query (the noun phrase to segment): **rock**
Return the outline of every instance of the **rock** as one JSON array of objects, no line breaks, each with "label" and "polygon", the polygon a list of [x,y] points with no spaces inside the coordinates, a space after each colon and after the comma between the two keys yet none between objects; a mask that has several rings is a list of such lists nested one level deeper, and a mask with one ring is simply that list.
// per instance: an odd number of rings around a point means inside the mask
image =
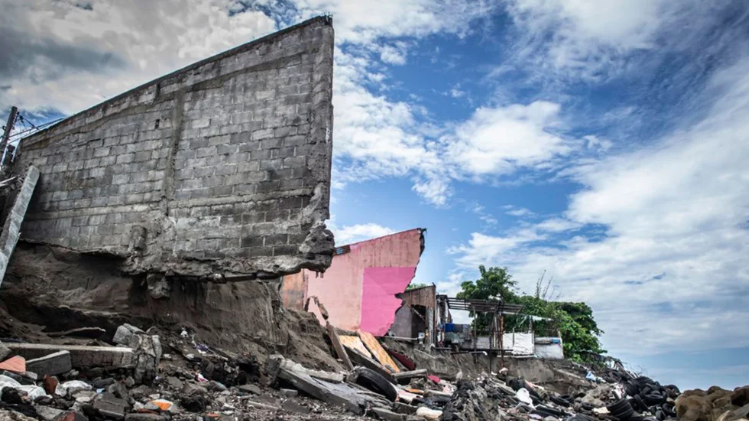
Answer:
[{"label": "rock", "polygon": [[292,400],[287,400],[282,403],[282,408],[290,412],[298,413],[302,414],[306,414],[310,413],[310,409]]},{"label": "rock", "polygon": [[0,409],[0,420],[7,421],[37,421],[32,418],[11,410]]},{"label": "rock", "polygon": [[201,394],[194,394],[194,395],[183,397],[180,401],[180,405],[186,410],[190,412],[200,412],[204,410],[207,405],[207,400],[205,396]]},{"label": "rock", "polygon": [[107,391],[116,397],[125,401],[129,401],[130,397],[126,387],[123,382],[117,382],[110,385],[107,389]]},{"label": "rock", "polygon": [[393,404],[393,408],[397,413],[410,415],[411,414],[415,414],[417,410],[417,407],[410,405],[398,402],[394,402]]},{"label": "rock", "polygon": [[53,421],[89,421],[88,417],[77,411],[71,411],[63,413],[59,416]]},{"label": "rock", "polygon": [[117,381],[113,378],[107,378],[103,379],[98,379],[91,382],[91,384],[94,389],[98,389],[105,388],[116,382]]},{"label": "rock", "polygon": [[405,421],[408,417],[407,415],[393,412],[382,408],[372,408],[372,412],[374,412],[379,419],[387,421]]},{"label": "rock", "polygon": [[141,400],[149,396],[153,392],[152,389],[147,386],[143,385],[134,388],[129,391],[130,396],[134,398],[134,399]]},{"label": "rock", "polygon": [[[238,389],[242,392],[258,395],[262,394],[262,390],[257,385],[251,384],[246,384],[238,387]],[[293,392],[298,392],[294,390]],[[290,389],[286,389],[284,390],[289,390]]]},{"label": "rock", "polygon": [[[283,396],[288,397],[294,397],[298,396],[298,391],[293,389],[287,389],[281,388],[280,391]],[[259,391],[260,389],[258,388],[257,390]],[[256,393],[259,394],[259,392]]]},{"label": "rock", "polygon": [[147,287],[149,294],[153,299],[157,300],[162,299],[169,298],[171,291],[171,286],[169,280],[164,276],[160,274],[148,274],[146,278],[147,283]]},{"label": "rock", "polygon": [[731,400],[732,404],[737,406],[742,407],[749,404],[749,386],[740,387],[735,389],[731,396]]},{"label": "rock", "polygon": [[6,359],[11,353],[11,350],[1,342],[0,343],[0,361],[2,361]]},{"label": "rock", "polygon": [[43,389],[44,387],[45,391],[48,395],[54,395],[56,390],[59,383],[59,380],[54,376],[45,376],[42,381]]},{"label": "rock", "polygon": [[81,390],[72,394],[71,397],[75,399],[76,402],[81,403],[88,403],[92,401],[96,397],[97,393],[95,391],[87,390]]},{"label": "rock", "polygon": [[93,407],[101,416],[113,418],[117,420],[124,419],[126,410],[129,405],[125,400],[117,398],[111,393],[106,392],[97,396],[93,403]]},{"label": "rock", "polygon": [[59,351],[42,357],[29,360],[26,361],[26,370],[36,373],[40,376],[47,375],[57,375],[65,373],[72,369],[72,365],[70,353],[69,351]]},{"label": "rock", "polygon": [[168,419],[166,416],[158,414],[136,413],[132,414],[127,414],[125,417],[125,421],[167,421]]},{"label": "rock", "polygon": [[211,391],[225,391],[229,389],[223,384],[219,382],[211,380],[207,385],[207,389]]},{"label": "rock", "polygon": [[24,404],[24,399],[25,394],[24,394],[18,390],[11,387],[4,387],[2,390],[2,394],[0,398],[4,403],[11,404]]},{"label": "rock", "polygon": [[182,389],[184,385],[182,381],[175,377],[169,376],[171,377],[167,377],[166,382],[169,386],[175,389],[180,390]]},{"label": "rock", "polygon": [[182,394],[188,396],[197,394],[204,395],[208,393],[208,391],[205,387],[192,383],[185,383],[182,389]]},{"label": "rock", "polygon": [[38,415],[43,419],[47,421],[51,421],[56,419],[56,417],[60,416],[64,411],[46,406],[38,405],[33,405]]},{"label": "rock", "polygon": [[128,346],[130,341],[131,336],[136,333],[144,333],[143,330],[128,324],[124,324],[119,326],[114,336],[113,343]]},{"label": "rock", "polygon": [[129,346],[133,351],[133,356],[135,368],[133,377],[136,383],[147,383],[153,380],[156,376],[162,352],[159,336],[155,335],[148,335],[144,333],[133,333],[129,338]]},{"label": "rock", "polygon": [[709,407],[704,396],[694,394],[683,398],[680,396],[676,403],[676,412],[679,421],[710,421],[708,418],[711,411],[710,405]]},{"label": "rock", "polygon": [[726,417],[726,421],[732,421],[736,420],[749,418],[749,404],[747,404],[740,408],[733,411]]}]

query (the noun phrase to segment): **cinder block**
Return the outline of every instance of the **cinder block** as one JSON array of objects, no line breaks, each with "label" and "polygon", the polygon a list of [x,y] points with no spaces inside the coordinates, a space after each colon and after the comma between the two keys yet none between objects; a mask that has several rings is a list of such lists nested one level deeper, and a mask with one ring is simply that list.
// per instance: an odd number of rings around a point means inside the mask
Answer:
[{"label": "cinder block", "polygon": [[28,360],[26,362],[26,369],[40,376],[48,375],[52,376],[64,373],[70,371],[72,367],[70,352],[68,351],[59,351],[39,358]]}]

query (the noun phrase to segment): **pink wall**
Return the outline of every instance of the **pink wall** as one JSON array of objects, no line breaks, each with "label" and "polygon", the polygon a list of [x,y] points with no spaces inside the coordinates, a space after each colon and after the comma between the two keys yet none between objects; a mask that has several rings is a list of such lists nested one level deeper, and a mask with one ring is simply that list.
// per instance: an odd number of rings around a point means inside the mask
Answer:
[{"label": "pink wall", "polygon": [[[317,276],[312,272],[307,273],[307,288],[305,299],[316,295],[329,313],[329,320],[334,326],[348,330],[362,330],[381,336],[385,334],[392,323],[396,312],[402,300],[395,298],[395,294],[403,292],[412,279],[421,254],[422,240],[422,230],[415,229],[350,245],[350,252],[334,256],[331,266],[323,275]],[[314,311],[321,323],[325,323],[318,311]],[[287,288],[285,280],[281,291]]]}]

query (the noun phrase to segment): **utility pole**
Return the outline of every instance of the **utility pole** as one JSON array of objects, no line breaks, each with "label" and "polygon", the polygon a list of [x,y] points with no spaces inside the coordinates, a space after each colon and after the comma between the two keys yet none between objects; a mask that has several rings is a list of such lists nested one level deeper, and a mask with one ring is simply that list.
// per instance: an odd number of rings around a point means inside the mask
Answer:
[{"label": "utility pole", "polygon": [[5,125],[2,139],[2,143],[0,145],[0,150],[2,154],[2,161],[0,164],[4,165],[5,161],[5,154],[8,144],[10,135],[13,129],[17,116],[18,108],[12,105],[11,111],[9,115],[7,124]]}]

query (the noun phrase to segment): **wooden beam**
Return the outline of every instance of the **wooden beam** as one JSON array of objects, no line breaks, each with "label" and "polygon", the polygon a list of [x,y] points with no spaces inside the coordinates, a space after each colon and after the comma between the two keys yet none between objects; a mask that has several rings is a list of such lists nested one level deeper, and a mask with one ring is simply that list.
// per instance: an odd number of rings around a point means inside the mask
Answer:
[{"label": "wooden beam", "polygon": [[336,330],[330,323],[331,322],[326,322],[326,326],[332,343],[337,355],[343,362],[347,370],[351,371],[354,367],[348,355],[344,349]]}]

